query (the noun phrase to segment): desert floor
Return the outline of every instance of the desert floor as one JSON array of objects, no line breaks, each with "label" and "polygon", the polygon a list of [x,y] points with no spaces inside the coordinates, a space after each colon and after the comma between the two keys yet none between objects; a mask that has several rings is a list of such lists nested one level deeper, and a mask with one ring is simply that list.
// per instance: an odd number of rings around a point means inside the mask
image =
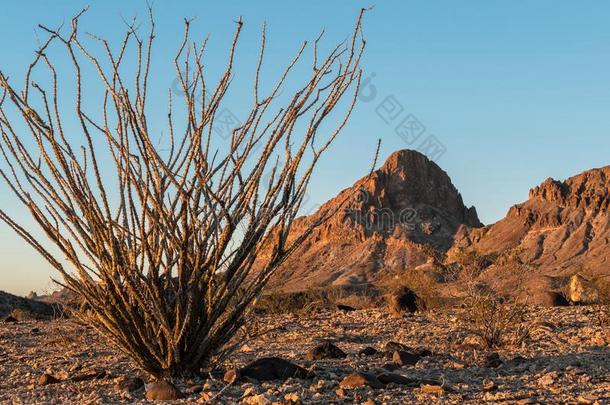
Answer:
[{"label": "desert floor", "polygon": [[[253,380],[226,385],[221,378],[180,381],[176,384],[184,392],[193,392],[177,403],[202,403],[208,398],[214,398],[208,403],[352,403],[385,404],[424,403],[555,403],[610,404],[610,333],[597,324],[594,309],[586,307],[532,308],[530,334],[519,347],[506,346],[496,350],[501,361],[490,362],[490,352],[480,346],[459,320],[459,309],[393,318],[381,310],[361,310],[352,312],[330,311],[304,315],[296,314],[259,316],[255,330],[268,332],[249,342],[224,365],[227,369],[241,366],[260,357],[277,355],[312,370],[316,376],[308,380],[293,380],[259,383]],[[90,329],[70,320],[0,323],[0,403],[33,404],[146,403],[143,388],[130,393],[117,388],[117,382],[124,377],[145,377],[126,357],[112,349]],[[387,373],[389,368],[394,373],[430,385],[426,387],[390,383],[381,388],[340,389],[339,384],[345,376],[356,371],[376,374]],[[433,353],[413,365],[396,368],[382,352],[389,341],[399,342],[414,349],[427,349]],[[311,347],[329,339],[349,355],[345,358],[307,362],[304,356]],[[39,385],[39,378],[45,373],[55,376],[60,382],[46,385]],[[374,356],[362,357],[357,353],[369,345],[381,352]]]}]

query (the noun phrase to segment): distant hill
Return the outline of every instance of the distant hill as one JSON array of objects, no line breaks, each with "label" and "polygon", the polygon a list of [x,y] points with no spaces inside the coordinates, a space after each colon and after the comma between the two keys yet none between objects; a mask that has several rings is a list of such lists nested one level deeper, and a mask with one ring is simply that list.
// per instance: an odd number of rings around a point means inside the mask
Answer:
[{"label": "distant hill", "polygon": [[51,317],[58,312],[54,310],[54,306],[50,304],[17,296],[6,292],[0,291],[0,318],[4,318],[14,310],[18,310],[23,314],[33,318],[44,318]]}]

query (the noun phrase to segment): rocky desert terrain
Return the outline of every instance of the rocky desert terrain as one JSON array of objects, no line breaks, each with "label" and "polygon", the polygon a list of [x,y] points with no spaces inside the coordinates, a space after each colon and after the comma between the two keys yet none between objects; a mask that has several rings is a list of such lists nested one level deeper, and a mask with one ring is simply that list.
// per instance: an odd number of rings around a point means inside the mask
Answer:
[{"label": "rocky desert terrain", "polygon": [[[253,404],[319,404],[492,403],[525,404],[545,403],[596,404],[610,403],[610,334],[598,324],[594,307],[577,306],[557,308],[532,307],[528,312],[528,335],[519,345],[508,345],[492,350],[484,348],[461,320],[460,309],[449,309],[392,317],[383,309],[367,309],[351,311],[330,310],[308,313],[257,316],[250,328],[255,336],[224,363],[221,369],[194,379],[178,381],[176,385],[184,397],[174,403]],[[149,383],[128,358],[112,349],[89,328],[69,320],[29,321],[0,324],[0,404],[81,404],[154,403],[146,400],[144,383]],[[290,361],[289,367],[301,367],[305,374],[291,379],[281,375],[282,360]],[[258,359],[258,368],[244,367]],[[237,368],[239,379],[233,379],[235,372],[224,373]]]},{"label": "rocky desert terrain", "polygon": [[[145,403],[166,397],[179,397],[175,403],[246,404],[278,404],[533,403],[610,404],[610,292],[607,288],[610,220],[610,168],[594,169],[562,182],[550,179],[531,190],[529,200],[510,209],[505,219],[485,227],[473,207],[466,207],[446,172],[419,152],[404,150],[393,153],[380,168],[330,200],[316,212],[296,220],[291,237],[329,211],[335,213],[281,266],[243,333],[246,338],[233,337],[240,348],[217,366],[192,379],[175,381],[175,386],[150,381],[129,358],[118,352],[90,328],[71,319],[56,319],[62,308],[79,306],[79,299],[65,289],[47,297],[17,297],[0,292],[0,387],[0,403],[20,404],[115,403]],[[340,305],[334,290],[354,294]],[[482,328],[492,329],[490,336],[481,333]]]}]

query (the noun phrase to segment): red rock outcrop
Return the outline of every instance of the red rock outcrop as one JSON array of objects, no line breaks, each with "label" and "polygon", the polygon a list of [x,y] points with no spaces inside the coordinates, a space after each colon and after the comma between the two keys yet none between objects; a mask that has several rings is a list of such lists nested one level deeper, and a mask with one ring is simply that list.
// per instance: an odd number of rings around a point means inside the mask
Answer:
[{"label": "red rock outcrop", "polygon": [[[525,262],[531,265],[530,271],[525,277],[533,283],[532,288],[543,288],[540,281],[545,278],[564,277],[583,272],[594,276],[610,273],[610,166],[602,168],[590,170],[564,181],[548,179],[530,191],[528,200],[511,208],[505,218],[498,222],[480,229],[461,228],[456,238],[455,248],[470,247],[482,254],[500,254],[510,250],[517,251]],[[496,264],[487,271],[487,279],[504,278],[507,285],[513,283],[502,264]]]},{"label": "red rock outcrop", "polygon": [[425,248],[432,247],[443,252],[452,247],[455,233],[463,226],[474,228],[482,226],[474,208],[465,207],[461,196],[446,173],[437,165],[419,152],[408,150],[402,150],[392,154],[381,168],[366,176],[325,204],[313,214],[296,219],[291,235],[299,235],[306,226],[326,212],[334,212],[331,218],[314,232],[277,272],[271,283],[272,288],[288,291],[302,290],[314,286],[346,285],[371,282],[388,271],[398,271],[425,263],[429,259]]}]

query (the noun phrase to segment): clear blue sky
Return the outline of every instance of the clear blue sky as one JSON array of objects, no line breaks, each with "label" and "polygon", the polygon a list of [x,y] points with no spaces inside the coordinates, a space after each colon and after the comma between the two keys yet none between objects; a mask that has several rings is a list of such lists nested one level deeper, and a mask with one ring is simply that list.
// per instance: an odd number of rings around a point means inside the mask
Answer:
[{"label": "clear blue sky", "polygon": [[[467,204],[476,206],[483,222],[490,223],[502,218],[510,206],[527,198],[528,189],[549,177],[562,179],[589,168],[610,165],[610,2],[601,1],[578,2],[551,0],[531,2],[519,1],[378,1],[364,23],[368,46],[363,65],[371,84],[350,123],[320,166],[311,188],[311,204],[324,201],[367,172],[377,137],[383,139],[382,158],[395,150],[416,146],[433,134],[447,150],[436,162],[451,175]],[[301,39],[312,39],[325,27],[329,44],[344,38],[351,29],[359,8],[374,2],[350,1],[193,1],[165,2],[157,0],[154,5],[158,28],[152,93],[157,96],[153,106],[162,117],[168,88],[175,77],[168,64],[182,37],[182,17],[196,17],[194,28],[197,35],[211,34],[210,58],[225,57],[223,50],[233,31],[235,19],[241,15],[246,24],[239,50],[245,68],[255,56],[262,21],[268,23],[268,77],[293,55]],[[19,81],[42,34],[36,27],[39,22],[53,27],[68,19],[86,4],[92,5],[81,23],[82,28],[114,40],[125,30],[121,18],[145,17],[144,1],[22,1],[4,0],[0,17],[0,69]],[[52,269],[4,225],[0,223],[0,289],[20,294],[48,287]],[[411,113],[427,130],[410,146],[393,131],[398,121]],[[24,209],[15,204],[4,185],[0,185],[2,207],[12,212],[28,226],[33,227]],[[391,96],[404,109],[395,121],[391,115],[379,116],[379,105]],[[232,96],[236,112],[241,111],[240,98],[251,98],[237,87]]]}]

